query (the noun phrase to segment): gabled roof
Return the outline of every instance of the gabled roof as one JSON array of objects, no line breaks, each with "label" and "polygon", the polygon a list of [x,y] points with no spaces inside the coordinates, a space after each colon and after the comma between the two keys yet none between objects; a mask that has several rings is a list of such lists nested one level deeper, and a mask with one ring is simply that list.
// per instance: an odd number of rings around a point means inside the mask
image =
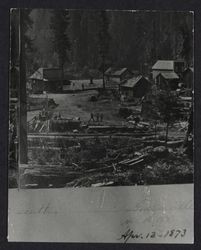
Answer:
[{"label": "gabled roof", "polygon": [[110,66],[105,72],[105,74],[110,74],[112,70],[112,68]]},{"label": "gabled roof", "polygon": [[35,74],[33,74],[28,78],[33,79],[43,80],[43,68],[39,68],[38,70],[33,73]]},{"label": "gabled roof", "polygon": [[152,70],[174,70],[174,61],[172,60],[159,60],[153,65]]},{"label": "gabled roof", "polygon": [[146,80],[148,83],[149,81],[141,75],[138,76],[134,77],[132,77],[132,78],[127,80],[125,84],[121,85],[124,87],[132,88],[136,86],[138,82],[142,79]]},{"label": "gabled roof", "polygon": [[[43,67],[40,68],[33,73],[35,74],[33,74],[28,78],[30,79],[34,79],[46,81],[57,80],[59,79],[60,80],[62,76],[61,73],[61,69],[59,68],[41,68]],[[66,76],[63,77],[66,78]]]},{"label": "gabled roof", "polygon": [[11,66],[10,70],[14,70],[19,71],[20,70],[19,66]]},{"label": "gabled roof", "polygon": [[124,68],[116,70],[113,74],[114,75],[120,76],[121,75],[126,71],[127,71],[127,68]]},{"label": "gabled roof", "polygon": [[128,70],[127,68],[113,68],[112,67],[108,68],[105,72],[105,75],[117,76],[121,76],[124,72]]},{"label": "gabled roof", "polygon": [[161,73],[158,75],[162,75],[165,79],[169,80],[174,79],[179,79],[179,76],[174,72],[164,72],[166,73]]},{"label": "gabled roof", "polygon": [[131,71],[133,75],[137,76],[140,75],[140,71],[138,70],[133,70]]},{"label": "gabled roof", "polygon": [[194,72],[194,68],[192,67],[188,67],[182,72],[184,73],[188,71]]}]

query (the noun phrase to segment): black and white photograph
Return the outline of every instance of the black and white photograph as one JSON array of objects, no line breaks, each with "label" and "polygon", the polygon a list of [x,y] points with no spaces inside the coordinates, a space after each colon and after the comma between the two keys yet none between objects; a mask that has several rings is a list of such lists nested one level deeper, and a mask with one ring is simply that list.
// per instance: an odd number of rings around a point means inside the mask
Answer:
[{"label": "black and white photograph", "polygon": [[8,207],[8,241],[51,242],[144,243],[194,243],[194,160],[194,123],[194,13],[190,11],[121,10],[25,9],[15,8],[10,10],[10,52],[9,75],[9,104]]}]

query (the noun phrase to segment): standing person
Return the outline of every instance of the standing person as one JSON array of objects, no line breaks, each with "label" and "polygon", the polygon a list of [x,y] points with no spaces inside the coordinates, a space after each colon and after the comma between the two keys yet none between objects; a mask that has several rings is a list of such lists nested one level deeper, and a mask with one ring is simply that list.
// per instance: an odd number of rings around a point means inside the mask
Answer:
[{"label": "standing person", "polygon": [[82,91],[84,91],[84,84],[82,82]]},{"label": "standing person", "polygon": [[45,114],[45,107],[43,107],[42,112],[42,116],[46,115]]},{"label": "standing person", "polygon": [[89,123],[91,120],[94,121],[94,116],[92,112],[90,115]]}]

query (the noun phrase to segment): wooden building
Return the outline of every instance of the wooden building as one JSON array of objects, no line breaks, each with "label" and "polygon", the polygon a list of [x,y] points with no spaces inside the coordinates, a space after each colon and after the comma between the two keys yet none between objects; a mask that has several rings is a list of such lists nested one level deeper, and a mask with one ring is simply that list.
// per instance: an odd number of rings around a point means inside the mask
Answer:
[{"label": "wooden building", "polygon": [[132,72],[127,68],[113,68],[111,67],[107,69],[104,74],[105,78],[105,80],[108,84],[108,82],[114,82],[120,84],[121,82],[130,78],[133,76]]},{"label": "wooden building", "polygon": [[153,65],[152,70],[152,76],[153,80],[156,80],[156,77],[161,73],[168,73],[175,72],[180,78],[182,75],[183,70],[184,72],[184,65],[185,67],[184,61],[180,60],[159,60]]},{"label": "wooden building", "polygon": [[161,73],[156,76],[156,80],[155,80],[157,88],[159,89],[166,90],[176,90],[178,87],[179,80],[179,76],[174,72],[164,72],[166,73]]},{"label": "wooden building", "polygon": [[125,99],[130,100],[131,100],[134,98],[141,98],[146,95],[146,94],[149,90],[151,87],[151,82],[146,79],[146,78],[141,75],[140,75],[136,77],[132,77],[132,78],[127,80],[125,83],[120,86],[121,95],[125,96]]},{"label": "wooden building", "polygon": [[31,80],[32,92],[35,93],[41,93],[44,91],[51,92],[55,92],[62,91],[63,87],[63,84],[67,84],[69,81],[64,77],[62,80],[62,70],[59,68],[39,68],[34,74],[29,77],[30,82]]}]

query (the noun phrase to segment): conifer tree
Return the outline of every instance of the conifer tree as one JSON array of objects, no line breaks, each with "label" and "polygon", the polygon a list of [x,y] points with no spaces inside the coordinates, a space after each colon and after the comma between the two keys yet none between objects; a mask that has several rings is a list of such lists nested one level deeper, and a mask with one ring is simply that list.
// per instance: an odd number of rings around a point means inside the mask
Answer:
[{"label": "conifer tree", "polygon": [[106,69],[106,62],[109,50],[109,42],[110,38],[109,31],[109,20],[108,20],[106,11],[101,11],[99,15],[100,20],[98,38],[99,36],[99,52],[101,59],[101,69],[103,77],[103,89],[105,89],[105,84],[104,73]]},{"label": "conifer tree", "polygon": [[52,42],[54,50],[57,53],[58,57],[58,64],[62,71],[62,83],[63,85],[64,75],[64,66],[67,61],[69,61],[68,51],[70,51],[71,45],[70,40],[67,33],[67,28],[68,30],[70,20],[69,16],[69,12],[66,10],[53,10],[52,13],[53,14],[51,20],[50,28],[52,29],[53,33],[53,38]]}]

